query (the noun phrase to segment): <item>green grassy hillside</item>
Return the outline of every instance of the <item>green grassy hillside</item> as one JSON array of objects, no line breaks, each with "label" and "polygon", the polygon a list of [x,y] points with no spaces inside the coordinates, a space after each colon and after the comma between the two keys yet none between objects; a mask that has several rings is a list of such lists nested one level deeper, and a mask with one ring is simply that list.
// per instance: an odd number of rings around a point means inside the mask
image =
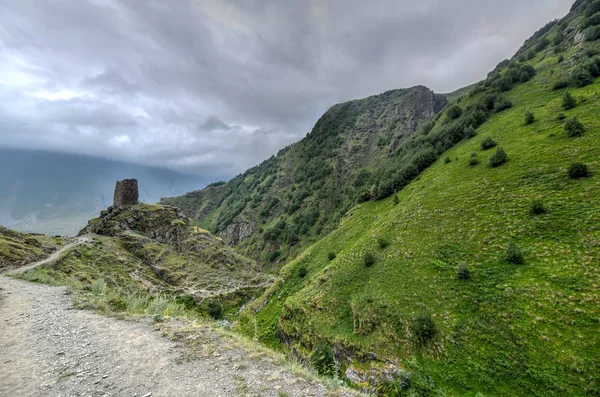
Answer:
[{"label": "green grassy hillside", "polygon": [[[414,384],[399,391],[398,395],[527,396],[588,396],[600,394],[600,293],[600,162],[600,81],[593,79],[598,45],[592,32],[584,29],[599,2],[578,2],[569,16],[542,29],[510,60],[502,64],[464,98],[456,101],[464,113],[454,118],[447,109],[427,135],[433,142],[476,113],[486,114],[473,137],[466,133],[460,142],[399,193],[383,200],[364,203],[350,211],[335,231],[305,251],[282,270],[278,279],[262,298],[248,306],[240,320],[241,330],[273,347],[293,346],[306,354],[322,340],[330,344],[343,365],[366,370],[365,358],[391,359],[413,374]],[[575,163],[584,163],[589,169],[589,177],[573,179],[567,170]],[[586,129],[580,136],[569,136],[564,124],[576,117]],[[578,103],[573,109],[562,108],[566,89],[554,89],[561,80]],[[508,160],[493,167],[489,162],[501,146]],[[483,151],[481,142],[491,136],[498,146]],[[523,261],[513,251],[507,258],[507,246],[512,244],[522,253]],[[535,69],[535,76],[523,76],[527,65]],[[585,72],[592,78],[583,85],[579,76]],[[488,107],[490,94],[497,99]]]},{"label": "green grassy hillside", "polygon": [[0,226],[0,270],[18,267],[44,259],[63,244],[63,239],[59,237],[51,237],[22,233],[10,230]]},{"label": "green grassy hillside", "polygon": [[376,96],[335,105],[318,120],[313,129],[304,139],[284,149],[270,159],[223,184],[175,198],[163,199],[160,203],[178,206],[200,226],[213,232],[246,254],[273,267],[287,259],[295,256],[305,247],[313,243],[334,229],[343,215],[360,200],[369,199],[374,175],[381,164],[389,163],[395,152],[409,140],[423,123],[429,122],[446,103],[445,97],[435,94],[425,87],[419,86],[407,89],[389,91]]}]

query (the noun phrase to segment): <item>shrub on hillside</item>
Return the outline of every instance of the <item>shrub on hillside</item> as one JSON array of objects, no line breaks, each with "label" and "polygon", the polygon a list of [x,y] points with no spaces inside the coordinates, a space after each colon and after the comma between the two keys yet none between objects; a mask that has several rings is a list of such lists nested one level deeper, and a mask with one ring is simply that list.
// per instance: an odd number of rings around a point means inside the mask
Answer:
[{"label": "shrub on hillside", "polygon": [[557,120],[560,121],[564,121],[567,117],[565,113],[562,112],[557,115]]},{"label": "shrub on hillside", "polygon": [[600,76],[600,67],[596,61],[596,57],[592,59],[590,59],[583,64],[582,67],[589,72],[591,76],[595,78]]},{"label": "shrub on hillside", "polygon": [[359,203],[362,203],[367,202],[373,199],[373,193],[371,189],[367,188],[366,188],[362,190],[359,196]]},{"label": "shrub on hillside", "polygon": [[499,147],[496,151],[490,158],[490,165],[493,167],[498,167],[503,164],[506,163],[507,159],[507,155],[505,151],[504,151],[502,147]]},{"label": "shrub on hillside", "polygon": [[557,64],[558,62],[559,64],[563,62],[565,58],[564,59],[564,55],[561,54],[561,56],[560,54],[557,60]]},{"label": "shrub on hillside", "polygon": [[266,258],[267,256],[267,261],[272,262],[281,256],[281,251],[278,249],[277,249],[267,253]]},{"label": "shrub on hillside", "polygon": [[333,252],[329,252],[327,255],[328,260],[331,261],[335,259],[336,258],[336,254]]},{"label": "shrub on hillside", "polygon": [[388,247],[390,244],[389,240],[383,237],[379,237],[381,238],[378,238],[378,245],[380,249],[384,249]]},{"label": "shrub on hillside", "polygon": [[586,41],[594,41],[600,39],[600,26],[594,26],[585,30],[585,33]]},{"label": "shrub on hillside", "polygon": [[492,110],[495,108],[495,104],[497,99],[496,95],[490,94],[491,95],[486,95],[482,100],[483,104],[485,105],[488,110]]},{"label": "shrub on hillside", "polygon": [[582,27],[587,28],[593,26],[595,26],[600,25],[600,12],[598,12],[596,13],[585,20],[582,26]]},{"label": "shrub on hillside", "polygon": [[594,79],[588,70],[582,66],[581,66],[573,70],[571,77],[572,84],[576,87],[583,87],[593,83]]},{"label": "shrub on hillside", "polygon": [[525,113],[524,120],[525,118],[525,124],[527,125],[531,124],[535,122],[535,115],[529,110],[528,109]]},{"label": "shrub on hillside", "polygon": [[471,157],[469,160],[469,165],[472,166],[478,165],[480,162],[480,160],[476,157]]},{"label": "shrub on hillside", "polygon": [[580,136],[585,132],[585,128],[583,124],[575,117],[570,119],[569,119],[565,122],[564,127],[565,132],[566,132],[569,137],[575,137]]},{"label": "shrub on hillside", "polygon": [[221,319],[223,312],[223,308],[220,302],[216,300],[214,300],[209,302],[207,308],[207,312],[209,316],[216,320]]},{"label": "shrub on hillside", "polygon": [[535,49],[537,53],[545,49],[550,43],[549,39],[547,37],[543,37],[545,38],[540,39],[536,45]]},{"label": "shrub on hillside", "polygon": [[465,281],[470,280],[471,276],[471,273],[469,269],[466,265],[462,264],[458,266],[457,271],[457,279]]},{"label": "shrub on hillside", "polygon": [[512,107],[513,107],[513,105],[511,101],[504,97],[500,97],[496,100],[495,107],[496,112],[501,112]]},{"label": "shrub on hillside", "polygon": [[566,80],[562,79],[564,80],[559,80],[554,83],[553,86],[553,90],[558,90],[563,89],[569,87],[570,83],[568,80]]},{"label": "shrub on hillside", "polygon": [[431,314],[431,312],[425,309],[421,309],[417,314],[412,320],[410,325],[413,341],[416,345],[421,346],[428,344],[437,334],[437,328]]},{"label": "shrub on hillside", "polygon": [[517,264],[523,264],[524,262],[524,258],[523,254],[519,248],[517,247],[515,243],[511,241],[507,244],[505,258],[508,263]]},{"label": "shrub on hillside", "polygon": [[464,135],[465,139],[469,139],[474,137],[478,134],[471,124],[470,126],[466,127],[464,131]]},{"label": "shrub on hillside", "polygon": [[308,274],[308,270],[307,270],[306,266],[302,265],[298,268],[297,273],[299,278],[304,278]]},{"label": "shrub on hillside", "polygon": [[398,196],[399,195],[395,194],[394,195],[393,201],[394,205],[398,205],[400,201]]},{"label": "shrub on hillside", "polygon": [[451,107],[450,107],[447,112],[448,117],[453,120],[457,119],[462,115],[463,111],[463,110],[460,106],[456,105],[455,105]]},{"label": "shrub on hillside", "polygon": [[590,1],[586,8],[585,13],[586,17],[589,17],[600,11],[600,0],[592,0],[594,1]]},{"label": "shrub on hillside", "polygon": [[325,342],[319,342],[314,348],[310,356],[310,364],[320,375],[332,377],[336,375],[336,361],[331,346]]},{"label": "shrub on hillside", "polygon": [[571,179],[578,179],[587,177],[589,175],[589,171],[588,166],[582,163],[572,163],[568,169],[568,174]]},{"label": "shrub on hillside", "polygon": [[552,43],[555,46],[557,46],[563,42],[565,37],[564,34],[562,30],[558,30],[555,34],[553,38]]},{"label": "shrub on hillside", "polygon": [[536,71],[534,67],[530,65],[522,65],[520,69],[520,82],[526,82],[530,80],[536,75]]},{"label": "shrub on hillside", "polygon": [[563,109],[568,110],[572,109],[576,107],[577,103],[576,99],[573,97],[571,93],[567,91],[563,97],[562,105]]},{"label": "shrub on hillside", "polygon": [[368,252],[366,252],[363,257],[363,261],[365,266],[368,267],[370,267],[374,265],[376,261],[375,257],[372,253]]},{"label": "shrub on hillside", "polygon": [[451,162],[452,161],[450,157],[446,157],[444,160],[445,164],[447,164]]},{"label": "shrub on hillside", "polygon": [[546,209],[544,204],[543,201],[539,200],[534,200],[531,202],[530,209],[529,211],[530,215],[538,215],[545,214],[547,210]]},{"label": "shrub on hillside", "polygon": [[481,142],[481,149],[483,150],[487,150],[497,146],[497,144],[492,138],[488,136]]}]

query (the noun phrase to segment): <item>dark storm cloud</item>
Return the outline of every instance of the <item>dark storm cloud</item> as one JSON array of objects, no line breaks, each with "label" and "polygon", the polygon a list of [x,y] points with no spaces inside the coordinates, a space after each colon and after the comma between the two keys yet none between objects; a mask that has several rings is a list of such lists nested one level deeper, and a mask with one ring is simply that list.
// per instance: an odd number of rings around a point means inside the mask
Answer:
[{"label": "dark storm cloud", "polygon": [[572,0],[454,0],[382,0],[367,2],[360,0],[299,0],[295,1],[221,0],[113,0],[49,1],[22,0],[0,4],[0,137],[6,146],[58,149],[163,166],[218,177],[229,176],[259,162],[305,134],[324,111],[334,103],[391,89],[423,84],[439,92],[450,91],[483,78],[499,61],[512,55],[525,39],[549,20],[566,15]]}]

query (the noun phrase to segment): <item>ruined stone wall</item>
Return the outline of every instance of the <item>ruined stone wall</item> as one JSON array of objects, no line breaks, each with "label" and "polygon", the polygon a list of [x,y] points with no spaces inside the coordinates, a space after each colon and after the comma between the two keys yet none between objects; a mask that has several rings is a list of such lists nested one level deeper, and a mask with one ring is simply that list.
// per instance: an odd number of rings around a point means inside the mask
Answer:
[{"label": "ruined stone wall", "polygon": [[137,179],[126,179],[121,181],[117,181],[115,187],[113,205],[115,207],[128,206],[137,205],[139,201],[138,183]]}]

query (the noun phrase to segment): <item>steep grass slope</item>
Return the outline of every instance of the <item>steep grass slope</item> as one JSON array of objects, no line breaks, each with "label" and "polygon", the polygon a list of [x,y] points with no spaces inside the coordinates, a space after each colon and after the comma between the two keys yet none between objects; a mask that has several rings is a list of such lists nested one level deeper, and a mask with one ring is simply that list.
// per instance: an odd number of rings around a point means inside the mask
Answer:
[{"label": "steep grass slope", "polygon": [[[488,95],[502,96],[513,105],[491,112],[472,138],[463,140],[394,197],[357,206],[345,217],[338,229],[305,251],[283,269],[274,285],[245,311],[239,322],[242,330],[271,346],[289,345],[306,352],[321,341],[328,341],[343,364],[358,368],[370,366],[361,361],[377,357],[398,360],[398,365],[417,375],[418,385],[402,387],[398,395],[412,391],[415,395],[518,396],[587,396],[600,394],[600,262],[600,119],[600,81],[580,87],[578,74],[592,62],[598,44],[588,30],[588,42],[581,30],[588,22],[586,8],[600,6],[600,2],[579,2],[569,16],[542,29],[514,56],[458,103],[463,109],[483,103]],[[490,135],[507,154],[507,162],[493,168],[489,161],[498,148],[482,150],[482,142]],[[568,176],[568,168],[576,161],[588,165],[591,175],[576,180]],[[574,109],[563,109],[564,89],[552,89],[563,79],[578,103]],[[527,65],[535,67],[536,76],[519,83],[506,77]],[[582,136],[568,136],[564,122],[576,117],[586,128]],[[525,255],[523,264],[510,263],[506,247],[512,242]],[[453,123],[448,109],[429,134],[438,134]],[[534,113],[534,121],[527,125],[526,112]]]}]

